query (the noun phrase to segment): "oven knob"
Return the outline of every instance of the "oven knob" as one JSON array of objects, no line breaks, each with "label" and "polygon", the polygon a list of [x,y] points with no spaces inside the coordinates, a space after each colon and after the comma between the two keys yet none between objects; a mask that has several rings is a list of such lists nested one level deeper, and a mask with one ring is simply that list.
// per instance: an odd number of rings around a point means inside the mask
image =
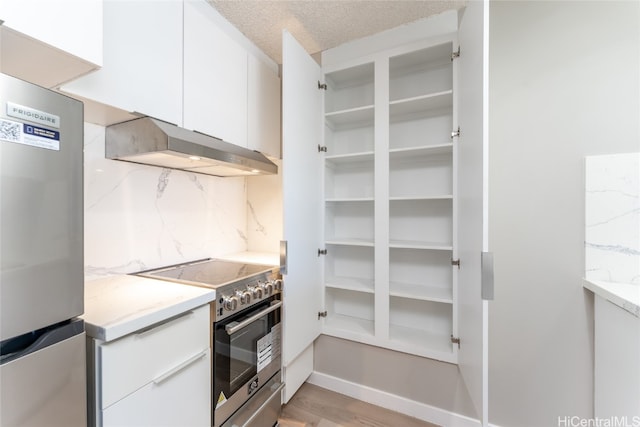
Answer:
[{"label": "oven knob", "polygon": [[283,283],[281,279],[275,279],[270,282],[274,285],[273,286],[274,291],[281,291],[282,289],[282,285]]},{"label": "oven knob", "polygon": [[258,299],[262,299],[263,295],[263,289],[257,286],[253,287],[248,287],[248,291],[252,294],[253,298]]},{"label": "oven knob", "polygon": [[238,304],[238,300],[237,297],[233,296],[228,297],[230,296],[224,298],[224,300],[223,307],[228,311],[232,311],[236,310]]},{"label": "oven knob", "polygon": [[249,291],[245,291],[237,290],[236,293],[237,299],[238,297],[241,305],[245,304],[249,304],[251,301],[251,294]]},{"label": "oven knob", "polygon": [[256,288],[260,289],[260,290],[265,297],[269,296],[270,292],[270,288],[267,288],[267,283],[259,281],[256,287]]},{"label": "oven knob", "polygon": [[261,285],[264,290],[265,296],[270,296],[273,292],[273,284],[268,282]]}]

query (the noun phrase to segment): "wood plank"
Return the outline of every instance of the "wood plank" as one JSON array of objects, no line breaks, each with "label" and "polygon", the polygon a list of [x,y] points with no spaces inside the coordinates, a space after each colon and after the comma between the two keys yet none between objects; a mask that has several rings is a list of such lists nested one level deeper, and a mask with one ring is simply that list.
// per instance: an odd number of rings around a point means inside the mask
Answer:
[{"label": "wood plank", "polygon": [[305,383],[283,408],[279,423],[280,427],[389,427],[393,426],[414,427],[438,427],[435,425],[383,408],[310,384]]}]

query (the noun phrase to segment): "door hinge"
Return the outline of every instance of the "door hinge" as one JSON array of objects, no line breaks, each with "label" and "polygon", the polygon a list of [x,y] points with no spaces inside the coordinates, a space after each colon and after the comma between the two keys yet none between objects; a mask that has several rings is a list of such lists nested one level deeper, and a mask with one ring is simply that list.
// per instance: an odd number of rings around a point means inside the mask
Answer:
[{"label": "door hinge", "polygon": [[322,311],[324,312],[318,312],[318,321],[321,318],[326,318],[327,316],[327,311]]},{"label": "door hinge", "polygon": [[327,255],[327,249],[318,249],[318,258],[321,255]]},{"label": "door hinge", "polygon": [[460,349],[460,338],[456,337],[455,338],[452,334],[451,337],[451,342],[452,344],[456,344],[458,345],[458,349]]},{"label": "door hinge", "polygon": [[318,144],[318,152],[327,152],[327,148],[326,146],[322,146]]},{"label": "door hinge", "polygon": [[452,61],[457,58],[460,57],[460,47],[459,45],[457,51],[453,52],[452,51],[451,57],[451,61]]},{"label": "door hinge", "polygon": [[457,130],[452,131],[451,134],[451,139],[453,139],[455,137],[459,137],[461,133],[460,128],[459,126],[457,129]]},{"label": "door hinge", "polygon": [[320,83],[320,81],[318,81],[318,89],[321,90],[319,89],[323,90],[327,90],[327,84],[325,83]]},{"label": "door hinge", "polygon": [[451,265],[453,266],[457,266],[459,270],[460,268],[460,260],[458,259],[452,259],[451,261]]}]

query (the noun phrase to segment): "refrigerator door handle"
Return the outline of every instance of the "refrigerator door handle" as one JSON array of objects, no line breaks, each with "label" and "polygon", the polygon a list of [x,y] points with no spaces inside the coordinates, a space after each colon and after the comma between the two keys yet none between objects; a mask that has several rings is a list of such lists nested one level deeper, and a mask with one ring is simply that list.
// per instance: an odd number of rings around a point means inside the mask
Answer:
[{"label": "refrigerator door handle", "polygon": [[84,332],[84,321],[81,319],[74,319],[74,320],[55,325],[5,340],[0,343],[0,365],[2,365],[16,359],[38,351]]},{"label": "refrigerator door handle", "polygon": [[288,248],[288,241],[286,240],[281,240],[280,243],[280,254],[279,258],[280,268],[280,272],[283,276],[287,274],[287,266],[288,262],[287,258],[288,252],[287,254]]}]

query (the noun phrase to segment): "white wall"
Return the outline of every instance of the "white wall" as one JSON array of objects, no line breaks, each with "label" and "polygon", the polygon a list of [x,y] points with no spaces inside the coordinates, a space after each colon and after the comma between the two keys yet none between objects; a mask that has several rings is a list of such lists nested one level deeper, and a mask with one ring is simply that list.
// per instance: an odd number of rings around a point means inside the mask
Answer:
[{"label": "white wall", "polygon": [[[345,340],[322,335],[314,342],[314,371],[367,387],[382,391],[424,405],[430,406],[473,418],[477,418],[471,401],[456,365]],[[418,408],[416,416],[426,418],[438,416],[433,411]]]},{"label": "white wall", "polygon": [[105,127],[85,123],[84,181],[85,229],[85,278],[90,279],[113,274],[124,274],[151,268],[247,250],[247,191],[245,178],[222,178],[105,159]]},{"label": "white wall", "polygon": [[495,254],[495,301],[490,304],[490,422],[504,426],[558,426],[558,417],[572,416],[593,417],[593,300],[590,293],[583,291],[581,281],[584,271],[584,159],[586,155],[637,151],[640,146],[640,60],[640,14],[638,2],[584,1],[496,1],[491,3],[490,50],[490,246]]},{"label": "white wall", "polygon": [[282,180],[282,161],[278,159],[271,159],[278,167],[278,175],[247,177],[247,225],[248,251],[279,253],[279,243],[283,237],[283,203]]}]

